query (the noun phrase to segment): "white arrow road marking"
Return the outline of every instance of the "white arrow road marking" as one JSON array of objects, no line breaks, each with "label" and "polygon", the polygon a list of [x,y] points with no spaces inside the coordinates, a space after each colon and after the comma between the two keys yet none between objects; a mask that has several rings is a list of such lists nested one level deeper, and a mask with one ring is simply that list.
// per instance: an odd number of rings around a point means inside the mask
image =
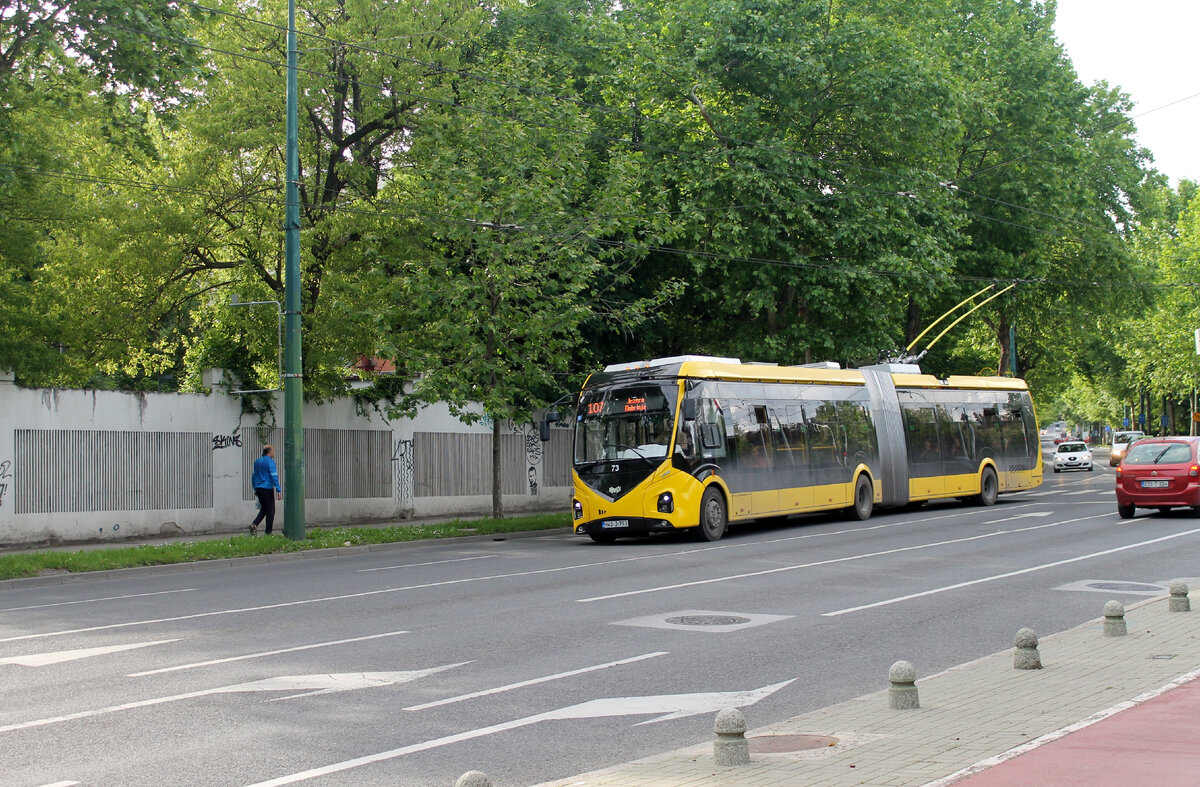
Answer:
[{"label": "white arrow road marking", "polygon": [[281,676],[222,688],[213,693],[269,692],[302,690],[298,693],[270,701],[276,701],[390,685],[406,682],[439,671],[463,665],[471,662],[461,662],[417,673],[409,672],[375,672],[288,676]]},{"label": "white arrow road marking", "polygon": [[179,641],[179,638],[81,649],[68,650],[46,653],[0,658],[0,664],[11,664],[32,667],[38,667],[91,657]]},{"label": "white arrow road marking", "polygon": [[885,606],[905,601],[974,585],[1008,578],[1120,552],[1200,533],[1200,528],[1175,534],[1048,563],[968,581],[872,603],[825,613],[821,616],[837,616],[873,608]]},{"label": "white arrow road marking", "polygon": [[12,724],[0,727],[0,733],[54,724],[66,721],[103,715],[115,712],[219,694],[232,693],[285,691],[300,689],[306,690],[301,696],[353,690],[361,688],[399,684],[413,681],[470,662],[464,662],[420,670],[410,671],[286,676],[150,699],[31,721]]},{"label": "white arrow road marking", "polygon": [[705,693],[605,699],[591,701],[549,712],[460,733],[379,753],[320,767],[254,784],[248,787],[277,787],[384,761],[410,754],[527,726],[543,721],[635,715],[662,714],[646,723],[713,712],[729,707],[744,707],[754,704],[791,683],[793,679],[750,691]]},{"label": "white arrow road marking", "polygon": [[194,592],[196,588],[190,588],[186,589],[182,589],[107,597],[91,599],[85,599],[12,608],[0,609],[0,612],[10,612],[61,606],[116,600],[188,592]]},{"label": "white arrow road marking", "polygon": [[567,677],[571,677],[590,672],[636,662],[663,655],[668,655],[668,652],[654,652],[625,659],[587,667],[533,679],[485,690],[404,708],[409,711],[417,711],[504,692]]},{"label": "white arrow road marking", "polygon": [[293,647],[205,661],[128,674],[127,677],[138,677],[215,665],[319,648],[329,646],[363,641],[408,633],[405,629],[373,635],[316,643]]}]

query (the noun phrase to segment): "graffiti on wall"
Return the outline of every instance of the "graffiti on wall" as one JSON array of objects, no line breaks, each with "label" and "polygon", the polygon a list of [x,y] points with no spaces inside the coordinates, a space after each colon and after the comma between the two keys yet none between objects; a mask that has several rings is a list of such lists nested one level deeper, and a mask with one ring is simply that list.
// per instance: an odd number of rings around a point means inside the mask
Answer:
[{"label": "graffiti on wall", "polygon": [[533,496],[538,495],[538,477],[537,466],[542,462],[544,448],[537,425],[533,423],[513,423],[511,429],[514,434],[523,437],[526,456],[529,494]]},{"label": "graffiti on wall", "polygon": [[9,483],[8,479],[12,478],[11,469],[11,460],[6,460],[0,463],[0,507],[2,507],[5,496],[8,489]]},{"label": "graffiti on wall", "polygon": [[226,448],[242,446],[241,434],[233,434],[231,435],[214,435],[212,438],[212,448],[214,451]]}]

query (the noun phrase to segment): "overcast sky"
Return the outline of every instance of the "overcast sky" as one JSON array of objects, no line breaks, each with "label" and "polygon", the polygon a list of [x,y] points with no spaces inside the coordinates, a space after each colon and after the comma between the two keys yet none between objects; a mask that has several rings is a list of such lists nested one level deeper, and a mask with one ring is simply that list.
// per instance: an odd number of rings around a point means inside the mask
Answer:
[{"label": "overcast sky", "polygon": [[1200,75],[1196,55],[1200,26],[1200,1],[1191,0],[1059,0],[1055,30],[1085,85],[1102,79],[1130,95],[1135,103],[1134,115],[1140,144],[1153,152],[1156,168],[1168,175],[1174,185],[1181,177],[1200,182],[1200,94]]}]

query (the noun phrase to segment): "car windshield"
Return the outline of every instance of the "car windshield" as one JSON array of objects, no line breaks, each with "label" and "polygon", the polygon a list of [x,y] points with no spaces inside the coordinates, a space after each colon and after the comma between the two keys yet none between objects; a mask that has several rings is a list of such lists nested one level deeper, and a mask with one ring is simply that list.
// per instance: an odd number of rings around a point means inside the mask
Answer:
[{"label": "car windshield", "polygon": [[1131,443],[1144,437],[1144,433],[1138,432],[1130,432],[1126,433],[1121,433],[1116,435],[1114,439],[1114,444],[1119,443]]},{"label": "car windshield", "polygon": [[1075,442],[1071,443],[1063,443],[1059,445],[1058,452],[1062,453],[1073,452],[1081,452],[1087,450],[1085,444],[1080,442]]},{"label": "car windshield", "polygon": [[1191,447],[1185,443],[1174,443],[1144,443],[1133,446],[1127,454],[1123,464],[1128,465],[1173,464],[1188,463],[1192,456]]}]

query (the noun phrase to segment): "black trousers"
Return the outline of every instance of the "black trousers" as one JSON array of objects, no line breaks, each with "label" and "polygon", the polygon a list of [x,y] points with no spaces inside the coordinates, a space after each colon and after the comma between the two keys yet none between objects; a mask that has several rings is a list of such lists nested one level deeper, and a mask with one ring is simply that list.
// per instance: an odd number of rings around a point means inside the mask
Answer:
[{"label": "black trousers", "polygon": [[252,523],[256,526],[265,518],[266,524],[265,533],[271,534],[273,529],[273,524],[275,513],[275,490],[271,488],[255,488],[254,492],[260,504],[260,511]]}]

